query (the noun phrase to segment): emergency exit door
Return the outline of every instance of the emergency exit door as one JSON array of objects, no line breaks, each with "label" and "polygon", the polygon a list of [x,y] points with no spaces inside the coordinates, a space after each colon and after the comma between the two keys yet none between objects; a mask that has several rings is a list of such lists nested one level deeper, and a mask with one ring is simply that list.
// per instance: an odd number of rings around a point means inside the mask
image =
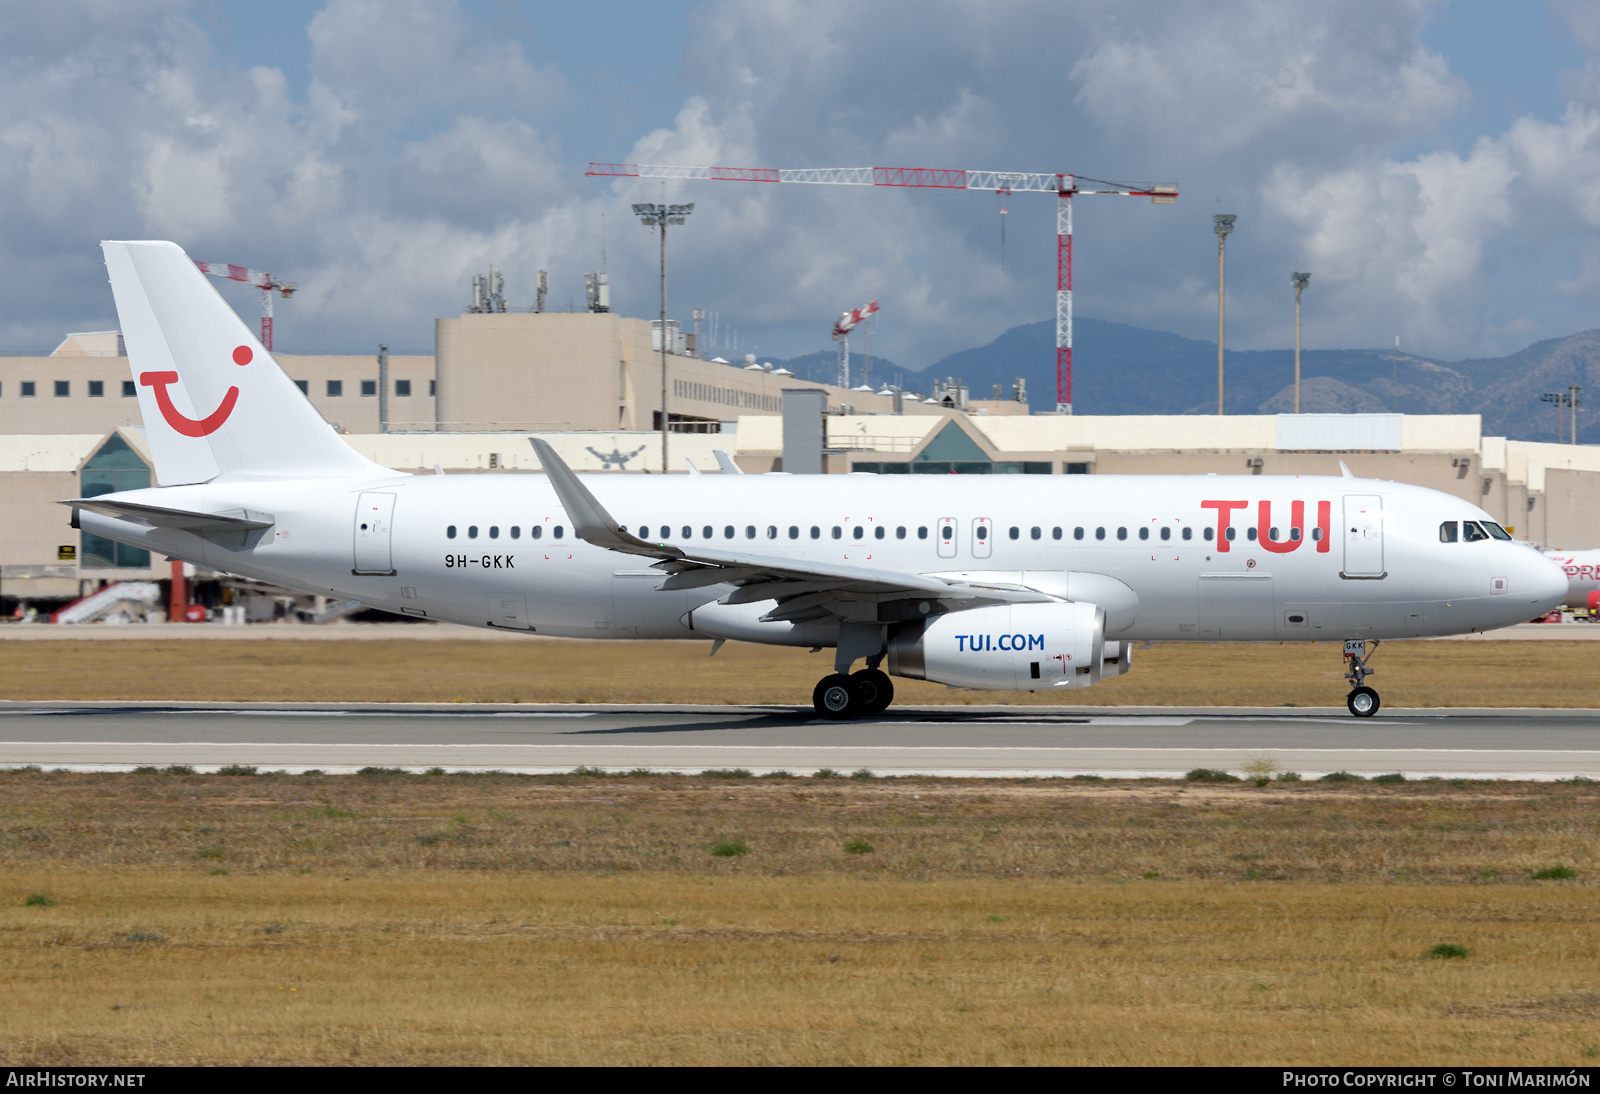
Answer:
[{"label": "emergency exit door", "polygon": [[1343,514],[1344,564],[1341,576],[1346,578],[1377,579],[1385,577],[1384,562],[1382,497],[1375,495],[1351,495],[1343,497]]},{"label": "emergency exit door", "polygon": [[354,524],[354,574],[394,574],[391,545],[392,519],[396,496],[391,493],[364,492],[359,495]]},{"label": "emergency exit door", "polygon": [[972,522],[972,543],[971,547],[973,556],[977,558],[987,558],[991,556],[992,546],[991,538],[993,531],[992,521],[988,518],[974,518]]}]

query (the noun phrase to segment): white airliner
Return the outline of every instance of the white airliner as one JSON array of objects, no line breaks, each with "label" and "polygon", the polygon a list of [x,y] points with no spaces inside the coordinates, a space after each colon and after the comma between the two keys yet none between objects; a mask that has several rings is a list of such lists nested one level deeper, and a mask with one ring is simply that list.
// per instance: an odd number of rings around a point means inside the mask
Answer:
[{"label": "white airliner", "polygon": [[1600,550],[1591,549],[1580,551],[1560,551],[1548,550],[1543,553],[1561,567],[1568,580],[1569,585],[1563,603],[1571,607],[1584,607],[1592,610],[1600,608]]},{"label": "white airliner", "polygon": [[1421,487],[1349,477],[1088,476],[920,477],[750,475],[576,476],[543,441],[532,439],[546,475],[413,476],[374,465],[345,445],[179,248],[165,241],[102,244],[160,486],[67,501],[81,529],[227,572],[414,616],[560,637],[727,640],[836,649],[834,672],[817,684],[812,701],[822,717],[840,719],[881,712],[893,698],[891,675],[994,690],[1073,689],[1128,671],[1135,641],[1342,641],[1353,715],[1375,714],[1380,698],[1364,681],[1375,640],[1469,633],[1524,621],[1560,603],[1568,588],[1562,569],[1460,499]]}]

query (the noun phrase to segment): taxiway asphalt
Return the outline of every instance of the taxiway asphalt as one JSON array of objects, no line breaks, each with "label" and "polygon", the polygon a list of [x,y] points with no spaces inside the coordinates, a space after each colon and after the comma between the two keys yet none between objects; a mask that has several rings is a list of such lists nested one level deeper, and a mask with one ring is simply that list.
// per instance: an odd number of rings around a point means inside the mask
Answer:
[{"label": "taxiway asphalt", "polygon": [[136,766],[186,764],[203,771],[234,764],[267,770],[349,772],[365,766],[554,772],[581,766],[687,772],[729,768],[809,774],[819,769],[955,776],[1175,776],[1199,767],[1237,771],[1259,756],[1310,777],[1339,770],[1368,775],[1401,772],[1409,777],[1600,778],[1600,710],[1498,709],[1387,710],[1361,721],[1336,708],[1048,708],[1005,706],[896,707],[874,719],[845,723],[820,721],[809,708],[779,707],[68,703],[0,702],[0,768],[30,765],[77,770],[126,770]]}]

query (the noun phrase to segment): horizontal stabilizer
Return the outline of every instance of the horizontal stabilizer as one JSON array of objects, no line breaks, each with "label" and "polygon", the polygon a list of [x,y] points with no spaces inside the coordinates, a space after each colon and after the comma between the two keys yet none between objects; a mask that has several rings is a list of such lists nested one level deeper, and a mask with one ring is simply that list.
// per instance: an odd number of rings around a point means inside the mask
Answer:
[{"label": "horizontal stabilizer", "polygon": [[98,498],[79,498],[59,502],[75,509],[86,510],[115,518],[135,521],[156,527],[173,529],[203,536],[226,532],[243,533],[271,528],[276,521],[272,515],[243,509],[215,514],[190,511]]}]

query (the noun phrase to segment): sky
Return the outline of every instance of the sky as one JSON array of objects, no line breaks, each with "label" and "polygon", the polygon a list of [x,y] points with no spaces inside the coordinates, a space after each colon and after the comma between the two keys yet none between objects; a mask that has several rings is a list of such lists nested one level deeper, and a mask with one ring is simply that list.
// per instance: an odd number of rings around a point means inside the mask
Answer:
[{"label": "sky", "polygon": [[[1265,349],[1292,344],[1292,270],[1312,272],[1302,314],[1308,348],[1389,347],[1444,359],[1495,356],[1600,323],[1600,0],[1158,0],[859,0],[537,3],[508,0],[0,0],[0,351],[47,351],[67,332],[117,325],[97,243],[104,238],[172,238],[198,259],[248,265],[295,281],[300,291],[277,307],[277,348],[289,352],[432,352],[434,321],[462,310],[474,274],[502,268],[511,304],[530,305],[537,270],[549,271],[551,307],[583,306],[583,274],[606,265],[616,311],[647,318],[659,310],[658,240],[629,214],[635,201],[695,202],[695,213],[669,236],[670,312],[687,324],[694,306],[717,315],[718,343],[783,358],[826,348],[838,313],[877,298],[872,350],[914,369],[1054,313],[1056,198],[1045,194],[586,178],[588,161],[772,167],[917,166],[1048,172],[1181,186],[1176,206],[1113,195],[1075,200],[1076,312],[1203,339],[1216,337],[1216,212],[1238,215],[1228,246],[1228,346]],[[260,305],[247,287],[218,286],[253,326]],[[1002,266],[999,209],[1008,209]]]}]

